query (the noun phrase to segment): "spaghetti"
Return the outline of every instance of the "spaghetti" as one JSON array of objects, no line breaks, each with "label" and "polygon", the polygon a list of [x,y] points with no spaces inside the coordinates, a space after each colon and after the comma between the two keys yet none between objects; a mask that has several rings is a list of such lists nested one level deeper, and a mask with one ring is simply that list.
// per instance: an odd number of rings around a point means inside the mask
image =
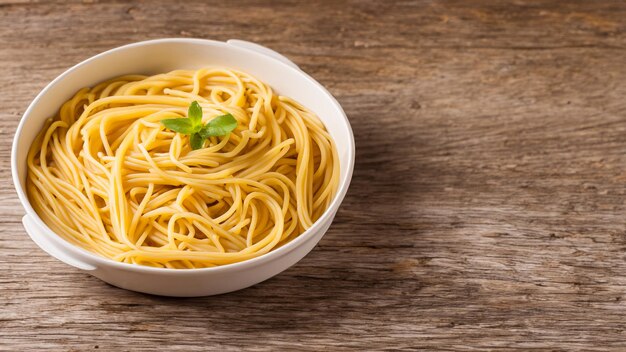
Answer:
[{"label": "spaghetti", "polygon": [[[290,98],[276,95],[269,86],[242,72],[223,68],[212,67],[194,71],[182,70],[151,76],[127,75],[81,90],[65,103],[54,118],[49,119],[29,151],[28,162],[27,192],[35,210],[50,228],[71,243],[107,258],[126,263],[169,268],[203,268],[239,262],[264,254],[294,239],[311,226],[327,209],[338,188],[339,162],[334,142],[316,115]],[[198,101],[203,111],[203,123],[221,114],[231,114],[237,121],[237,127],[227,136],[209,138],[204,148],[192,150],[188,137],[167,129],[159,122],[164,119],[184,117],[191,101]]]}]

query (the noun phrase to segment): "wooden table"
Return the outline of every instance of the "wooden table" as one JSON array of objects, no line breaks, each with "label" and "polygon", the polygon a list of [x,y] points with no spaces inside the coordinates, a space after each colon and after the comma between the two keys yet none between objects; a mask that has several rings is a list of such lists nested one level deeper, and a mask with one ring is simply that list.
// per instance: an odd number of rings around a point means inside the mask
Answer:
[{"label": "wooden table", "polygon": [[[221,1],[212,3],[167,1],[46,3],[1,0],[0,11],[0,351],[104,351],[297,350],[563,350],[626,350],[626,3],[617,1],[561,3],[546,1],[489,2],[345,1],[305,2]],[[10,180],[10,144],[21,114],[43,85],[72,65],[99,52],[130,42],[162,37],[238,38],[254,41],[284,53],[328,88],[342,104],[351,121],[356,138],[357,158],[352,186],[332,228],[314,251],[291,269],[259,285],[232,294],[194,299],[161,298],[117,289],[61,263],[42,252],[26,235],[20,222],[23,213]]]}]

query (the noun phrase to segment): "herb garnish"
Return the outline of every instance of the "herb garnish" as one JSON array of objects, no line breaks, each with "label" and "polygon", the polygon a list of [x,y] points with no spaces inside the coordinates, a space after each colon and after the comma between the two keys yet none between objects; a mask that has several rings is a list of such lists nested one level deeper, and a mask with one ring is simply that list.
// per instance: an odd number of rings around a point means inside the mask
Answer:
[{"label": "herb garnish", "polygon": [[190,136],[190,144],[193,150],[201,149],[206,139],[212,136],[223,136],[228,134],[237,127],[237,121],[230,113],[218,116],[214,118],[205,125],[202,122],[202,109],[197,101],[193,101],[189,107],[187,118],[162,119],[161,122],[166,128],[182,134]]}]

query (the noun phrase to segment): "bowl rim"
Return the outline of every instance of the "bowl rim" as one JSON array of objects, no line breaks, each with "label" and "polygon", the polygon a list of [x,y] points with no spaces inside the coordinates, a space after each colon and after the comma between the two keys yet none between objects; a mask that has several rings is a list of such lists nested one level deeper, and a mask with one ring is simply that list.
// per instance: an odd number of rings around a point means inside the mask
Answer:
[{"label": "bowl rim", "polygon": [[[52,234],[51,238],[56,244],[61,245],[63,249],[88,258],[97,270],[103,267],[112,267],[128,271],[157,273],[166,274],[194,275],[203,273],[245,269],[284,256],[315,236],[320,227],[332,220],[346,194],[352,178],[355,159],[355,144],[354,135],[349,121],[342,107],[326,88],[305,72],[269,55],[216,40],[193,38],[162,38],[131,43],[110,49],[90,57],[69,68],[59,75],[44,87],[31,102],[25,111],[20,120],[14,136],[11,151],[11,170],[13,182],[20,201],[26,212],[26,216],[30,216],[35,223],[46,235]],[[346,175],[339,182],[339,186],[333,200],[321,216],[306,230],[296,238],[284,245],[259,256],[242,261],[208,268],[178,269],[153,267],[119,262],[96,254],[69,242],[47,226],[32,207],[19,178],[17,165],[18,161],[18,145],[25,123],[29,119],[33,109],[43,97],[66,77],[79,68],[88,65],[104,57],[123,51],[143,46],[167,44],[178,43],[207,45],[239,51],[247,55],[264,57],[273,61],[285,70],[292,70],[317,88],[329,99],[329,103],[338,111],[347,127],[349,137]]]}]

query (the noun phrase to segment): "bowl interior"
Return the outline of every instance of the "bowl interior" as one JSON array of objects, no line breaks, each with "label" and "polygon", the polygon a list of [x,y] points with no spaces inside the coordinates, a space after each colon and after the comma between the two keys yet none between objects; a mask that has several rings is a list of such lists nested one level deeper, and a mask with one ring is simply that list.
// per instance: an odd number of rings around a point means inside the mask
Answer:
[{"label": "bowl interior", "polygon": [[46,119],[54,115],[63,103],[80,89],[114,77],[126,74],[155,74],[178,69],[195,69],[213,65],[227,67],[245,71],[271,86],[277,93],[291,97],[316,113],[326,126],[337,146],[340,162],[340,189],[337,194],[344,192],[351,174],[354,150],[351,129],[339,104],[314,80],[299,70],[268,56],[222,42],[196,39],[164,39],[132,44],[100,54],[77,65],[60,76],[47,86],[33,102],[24,115],[21,127],[18,131],[14,147],[14,165],[18,182],[16,188],[25,206],[29,204],[24,194],[26,173],[26,155],[30,146]]}]

